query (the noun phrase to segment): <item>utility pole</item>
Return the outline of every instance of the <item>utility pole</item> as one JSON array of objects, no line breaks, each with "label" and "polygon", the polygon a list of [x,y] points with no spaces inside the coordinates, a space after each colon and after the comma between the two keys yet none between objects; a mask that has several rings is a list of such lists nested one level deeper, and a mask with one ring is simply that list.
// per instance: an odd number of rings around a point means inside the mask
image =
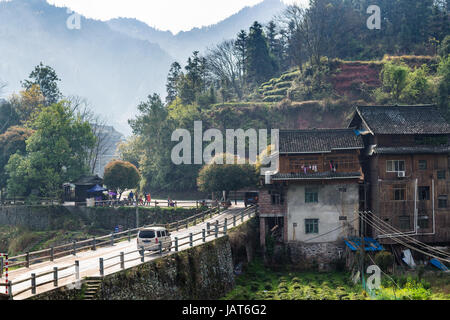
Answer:
[{"label": "utility pole", "polygon": [[366,287],[365,282],[365,223],[366,215],[368,214],[367,211],[364,211],[363,216],[361,230],[361,246],[360,244],[361,250],[361,259],[360,263],[361,267],[361,273],[362,287],[364,291]]}]

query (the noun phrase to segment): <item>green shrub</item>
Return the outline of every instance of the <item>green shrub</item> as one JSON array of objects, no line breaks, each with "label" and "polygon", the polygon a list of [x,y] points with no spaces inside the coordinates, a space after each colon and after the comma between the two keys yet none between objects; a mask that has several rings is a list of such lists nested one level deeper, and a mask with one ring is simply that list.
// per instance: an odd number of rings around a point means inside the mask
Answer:
[{"label": "green shrub", "polygon": [[378,267],[385,272],[387,272],[392,266],[394,262],[394,259],[393,254],[387,251],[379,251],[375,256],[375,262]]},{"label": "green shrub", "polygon": [[263,102],[278,102],[284,99],[286,97],[282,95],[274,95],[272,96],[268,96],[263,98]]}]

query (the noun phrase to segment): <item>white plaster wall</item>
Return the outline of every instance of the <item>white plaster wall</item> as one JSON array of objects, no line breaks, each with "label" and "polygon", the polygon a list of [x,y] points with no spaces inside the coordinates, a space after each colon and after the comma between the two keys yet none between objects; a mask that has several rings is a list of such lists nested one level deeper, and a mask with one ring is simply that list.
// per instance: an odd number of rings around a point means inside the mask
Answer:
[{"label": "white plaster wall", "polygon": [[[314,243],[333,242],[354,234],[350,233],[358,230],[358,219],[352,223],[351,221],[356,218],[359,207],[359,189],[358,184],[335,184],[333,185],[290,185],[287,193],[288,227],[288,241],[304,241],[318,236],[322,236],[310,242]],[[305,234],[305,219],[319,219],[319,234]],[[305,188],[314,187],[318,188],[318,203],[305,203]],[[324,234],[343,225],[348,226],[326,235]],[[338,216],[346,216],[348,221],[340,221]],[[340,192],[338,188],[346,188],[346,192]],[[293,223],[297,223],[297,227],[293,227]]]}]

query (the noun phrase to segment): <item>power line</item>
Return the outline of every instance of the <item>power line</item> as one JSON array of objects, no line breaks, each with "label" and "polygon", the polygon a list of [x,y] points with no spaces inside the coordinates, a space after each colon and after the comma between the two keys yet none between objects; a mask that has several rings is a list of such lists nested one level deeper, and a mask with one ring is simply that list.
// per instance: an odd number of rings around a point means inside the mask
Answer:
[{"label": "power line", "polygon": [[[416,239],[409,235],[403,234],[402,233],[402,232],[380,218],[372,213],[370,216],[368,212],[365,213],[370,217],[375,220],[375,219],[382,223],[385,226],[389,228],[399,234],[394,237],[400,237],[408,239],[422,247],[441,255],[445,256],[446,258],[450,257],[450,253],[444,251],[433,247],[421,241]],[[383,235],[383,236],[390,237],[388,233],[387,235]]]},{"label": "power line", "polygon": [[[446,258],[450,258],[450,253],[444,251],[439,249],[437,249],[408,235],[404,235],[400,234],[394,237],[400,237],[405,238],[415,243],[421,247],[437,254],[443,255]],[[384,221],[380,218],[373,214],[369,216],[368,212],[366,212],[362,214],[365,214],[370,217],[374,220],[376,219],[384,225],[389,228],[398,233],[402,233],[402,232]],[[385,235],[387,236],[385,237],[393,238],[394,236]],[[390,232],[389,231],[388,229],[386,233]]]},{"label": "power line", "polygon": [[[390,238],[394,241],[403,245],[406,247],[410,248],[412,250],[417,251],[423,254],[434,258],[444,260],[442,261],[449,262],[450,264],[450,260],[449,259],[445,259],[434,255],[417,248],[396,238],[392,238],[394,237]],[[376,225],[363,216],[363,219],[370,225],[377,230],[385,233],[387,231],[385,230],[384,230],[380,227]]]},{"label": "power line", "polygon": [[[308,242],[318,238],[322,237],[338,230],[342,228],[346,227],[346,225],[342,225],[338,227],[325,233],[315,237],[305,240],[304,242]],[[359,216],[349,222],[347,223],[351,223],[357,220],[358,218],[359,220]]]}]

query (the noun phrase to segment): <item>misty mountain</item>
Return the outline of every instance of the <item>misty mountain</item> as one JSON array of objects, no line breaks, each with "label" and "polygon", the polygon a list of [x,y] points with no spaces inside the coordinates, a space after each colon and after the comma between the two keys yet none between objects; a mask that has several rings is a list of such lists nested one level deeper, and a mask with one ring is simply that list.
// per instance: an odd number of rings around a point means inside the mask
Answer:
[{"label": "misty mountain", "polygon": [[183,63],[194,50],[202,50],[223,40],[234,37],[240,29],[248,29],[254,20],[266,22],[284,6],[279,0],[268,0],[251,8],[247,7],[229,18],[215,25],[176,34],[156,30],[142,22],[130,19],[117,19],[106,22],[81,17],[80,29],[68,29],[66,22],[72,13],[65,8],[61,8],[50,5],[44,0],[14,0],[0,3],[0,82],[5,82],[9,85],[3,90],[3,98],[22,89],[20,84],[41,61],[54,68],[61,79],[59,86],[65,96],[76,95],[87,99],[97,113],[104,115],[109,123],[121,132],[128,135],[132,132],[126,121],[135,115],[137,104],[153,92],[159,93],[164,99],[166,78],[171,64],[176,59]]},{"label": "misty mountain", "polygon": [[195,50],[202,51],[224,40],[234,39],[238,32],[243,29],[247,31],[253,22],[267,23],[277,14],[282,12],[286,5],[279,0],[266,0],[252,7],[245,7],[237,13],[218,23],[210,26],[199,28],[195,28],[186,32],[182,31],[174,35],[169,31],[161,31],[149,26],[143,22],[135,19],[121,18],[113,19],[106,22],[113,30],[120,32],[137,39],[146,40],[158,44],[179,62],[183,64],[187,58]]}]

